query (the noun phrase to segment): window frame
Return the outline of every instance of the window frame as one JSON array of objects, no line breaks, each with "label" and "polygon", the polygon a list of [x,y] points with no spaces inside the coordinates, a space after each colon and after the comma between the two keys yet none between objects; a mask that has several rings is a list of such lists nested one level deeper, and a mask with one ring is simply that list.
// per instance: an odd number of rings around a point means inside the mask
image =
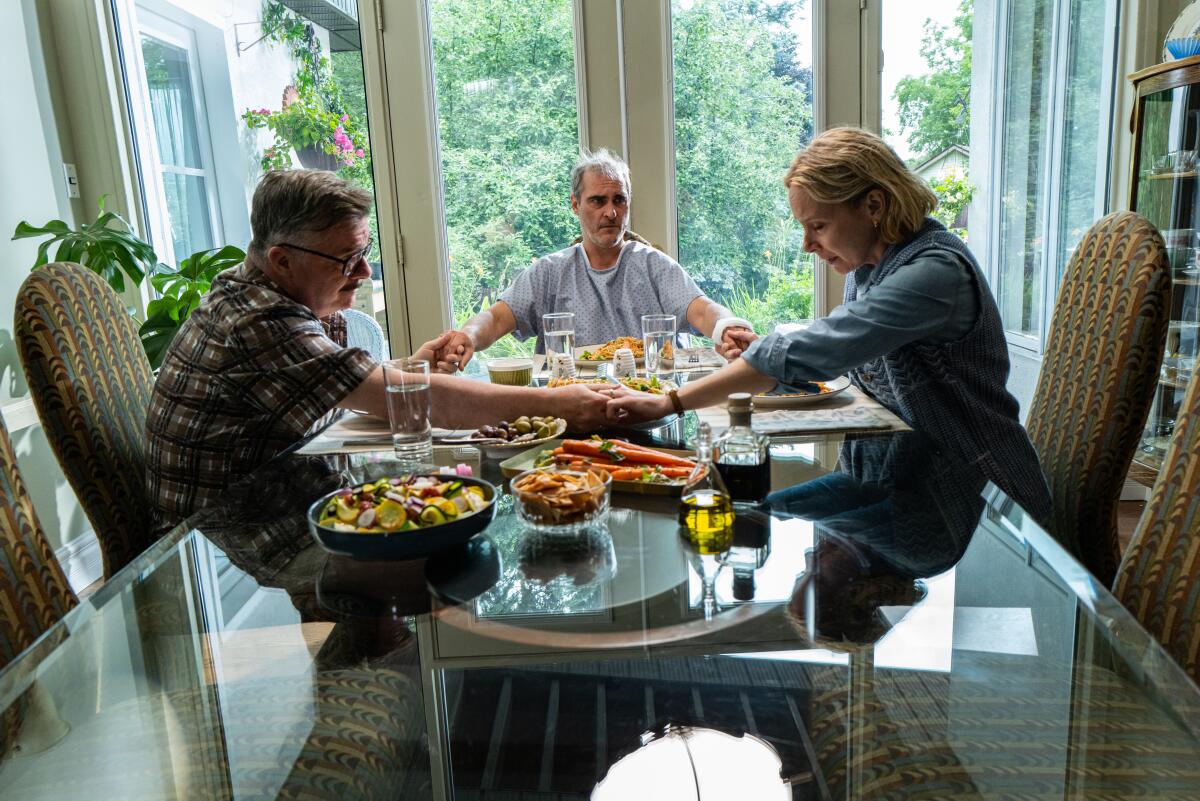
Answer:
[{"label": "window frame", "polygon": [[[163,180],[167,172],[204,176],[206,209],[215,248],[224,244],[226,228],[220,194],[220,183],[209,125],[201,123],[209,119],[204,74],[200,60],[200,47],[195,26],[165,16],[148,3],[129,3],[120,18],[125,20],[129,37],[125,37],[131,104],[135,125],[135,147],[142,174],[142,186],[152,243],[161,260],[174,265],[191,254],[175,254]],[[201,169],[168,167],[162,163],[158,150],[155,126],[151,109],[141,42],[144,35],[186,52],[192,96],[192,112],[197,125],[197,137],[202,165]]]},{"label": "window frame", "polygon": [[[1046,140],[1039,155],[1047,164],[1046,180],[1040,190],[1046,200],[1041,211],[1043,258],[1040,279],[1041,298],[1036,336],[1004,327],[1009,350],[1037,360],[1043,356],[1058,292],[1060,231],[1063,213],[1062,181],[1067,141],[1066,98],[1072,27],[1070,18],[1071,0],[1049,0],[1052,6],[1051,63],[1053,71],[1046,106],[1052,110]],[[1094,219],[1104,215],[1111,204],[1114,174],[1119,172],[1113,164],[1115,140],[1112,122],[1117,100],[1120,32],[1115,20],[1120,20],[1122,0],[1105,0],[1106,31],[1111,31],[1110,46],[1105,49],[1101,71],[1101,108],[1097,110],[1101,145],[1097,148]],[[983,185],[993,188],[982,202],[986,229],[983,246],[976,252],[986,256],[985,274],[992,287],[999,287],[1001,278],[999,198],[1003,177],[1006,141],[1002,135],[988,141],[986,168],[976,173],[984,177]],[[1008,3],[976,0],[975,15],[988,14],[990,37],[976,37],[975,45],[990,44],[991,68],[983,77],[993,87],[1002,87],[1008,61]],[[1002,130],[998,123],[1004,119],[1006,94],[993,89],[983,111],[991,123],[976,128],[975,133]]]},{"label": "window frame", "polygon": [[[573,0],[576,61],[576,84],[580,146],[610,148],[628,160],[637,184],[630,224],[651,241],[663,243],[672,255],[677,248],[674,153],[674,114],[670,19],[670,1],[595,3]],[[387,304],[394,353],[404,349],[395,332],[407,330],[411,342],[419,342],[452,325],[449,265],[428,0],[402,3],[386,3],[385,17],[379,15],[382,71],[388,97],[385,110],[393,137],[389,146],[407,157],[388,161],[397,187],[395,233],[401,244],[402,293],[388,293]],[[879,13],[868,0],[852,3],[809,0],[814,28],[813,56],[815,81],[814,119],[818,131],[835,124],[879,126],[878,76],[868,67],[878,63]],[[815,284],[815,311],[819,317],[841,302],[843,279],[819,263]],[[828,68],[829,53],[838,53],[836,71]],[[400,313],[408,321],[405,330],[397,325]],[[382,207],[380,238],[385,236]],[[877,53],[869,63],[862,54]],[[390,287],[401,284],[388,275]]]}]

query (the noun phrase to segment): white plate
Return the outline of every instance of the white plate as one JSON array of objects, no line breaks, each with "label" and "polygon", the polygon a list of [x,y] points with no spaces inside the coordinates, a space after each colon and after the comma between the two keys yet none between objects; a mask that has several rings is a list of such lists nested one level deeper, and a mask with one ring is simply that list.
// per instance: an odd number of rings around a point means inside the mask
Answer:
[{"label": "white plate", "polygon": [[[593,351],[601,347],[604,343],[599,345],[583,346],[574,348],[575,361],[576,366],[589,367],[598,367],[598,366],[612,363],[612,359],[584,359],[579,355],[584,352]],[[638,366],[644,366],[644,357],[635,356],[635,364]],[[668,358],[664,360],[664,365],[669,367],[673,365],[673,359]]]},{"label": "white plate", "polygon": [[1179,13],[1168,32],[1164,40],[1163,54],[1164,62],[1173,58],[1165,46],[1165,40],[1194,36],[1200,29],[1200,2],[1192,2]]},{"label": "white plate", "polygon": [[828,390],[827,392],[801,395],[779,395],[763,394],[753,396],[754,409],[789,409],[817,403],[845,391],[852,384],[847,376],[840,376],[824,383]]},{"label": "white plate", "polygon": [[554,431],[551,435],[546,437],[516,442],[506,442],[493,439],[474,440],[468,439],[454,440],[455,444],[470,445],[479,449],[489,456],[497,455],[502,458],[560,437],[565,433],[567,427],[566,420],[557,417]]}]

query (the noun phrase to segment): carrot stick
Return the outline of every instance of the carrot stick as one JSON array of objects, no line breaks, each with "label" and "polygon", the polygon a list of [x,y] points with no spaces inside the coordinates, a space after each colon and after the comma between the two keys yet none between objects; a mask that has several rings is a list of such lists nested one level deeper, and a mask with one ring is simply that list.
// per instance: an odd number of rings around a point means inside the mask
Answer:
[{"label": "carrot stick", "polygon": [[[657,451],[646,449],[627,448],[625,443],[610,440],[593,441],[563,440],[564,452],[595,458],[611,458],[612,453],[622,457],[622,461],[640,464],[649,464],[691,468],[695,466],[694,462]],[[602,443],[610,443],[609,447],[602,449]]]},{"label": "carrot stick", "polygon": [[682,467],[660,467],[656,470],[648,466],[630,465],[590,461],[567,461],[559,463],[567,467],[581,470],[592,469],[601,470],[612,473],[614,480],[641,480],[643,471],[660,474],[669,478],[685,478],[691,473],[691,469]]}]

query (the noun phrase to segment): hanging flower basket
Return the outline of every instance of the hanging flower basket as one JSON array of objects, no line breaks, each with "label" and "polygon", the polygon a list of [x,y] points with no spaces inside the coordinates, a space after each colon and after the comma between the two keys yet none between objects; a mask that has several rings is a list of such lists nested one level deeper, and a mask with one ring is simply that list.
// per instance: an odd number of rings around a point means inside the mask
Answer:
[{"label": "hanging flower basket", "polygon": [[312,145],[294,149],[301,165],[307,169],[337,171],[345,164],[334,156]]}]

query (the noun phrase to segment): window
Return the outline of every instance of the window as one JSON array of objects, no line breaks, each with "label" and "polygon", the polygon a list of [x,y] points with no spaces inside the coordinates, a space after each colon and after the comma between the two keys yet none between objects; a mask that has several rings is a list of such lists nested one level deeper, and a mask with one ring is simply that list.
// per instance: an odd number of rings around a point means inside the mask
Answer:
[{"label": "window", "polygon": [[679,261],[708,295],[755,324],[756,331],[770,331],[777,323],[810,320],[814,315],[814,258],[802,249],[803,232],[792,217],[782,179],[794,154],[812,138],[814,126],[811,17],[806,3],[789,0],[752,4],[739,0],[672,0],[672,59],[674,79],[674,132]]},{"label": "window", "polygon": [[[580,231],[570,208],[570,171],[578,154],[579,136],[576,93],[573,6],[572,0],[429,0],[441,165],[449,257],[452,310],[456,325],[495,302],[517,273],[539,257],[567,247]],[[511,335],[492,345],[489,355],[526,351]]]},{"label": "window", "polygon": [[993,112],[999,123],[991,127],[1001,133],[992,156],[997,193],[992,203],[995,221],[994,284],[1001,313],[1011,344],[1039,354],[1047,332],[1061,274],[1081,236],[1106,209],[1110,164],[1110,125],[1116,48],[1114,37],[1117,1],[1087,2],[1080,0],[1017,0],[1000,5],[997,74],[1002,80]]},{"label": "window", "polygon": [[[267,170],[305,167],[331,170],[372,192],[374,184],[357,3],[305,3],[252,0],[113,0],[120,39],[149,237],[160,260],[174,266],[197,251],[232,245],[244,250],[250,241],[249,210],[251,197],[261,175]],[[365,282],[354,304],[385,325],[381,252],[371,253],[375,281]],[[308,17],[292,8],[308,8]]]},{"label": "window", "polygon": [[[165,203],[171,250],[162,254],[164,258],[176,262],[190,254],[215,247],[215,209],[210,202],[211,170],[212,158],[208,146],[207,133],[200,130],[196,120],[206,118],[194,80],[194,40],[187,30],[159,19],[155,27],[142,27],[141,48],[153,127],[155,163],[152,159]],[[172,30],[176,35],[175,43],[167,40],[167,35],[158,30]]]}]

